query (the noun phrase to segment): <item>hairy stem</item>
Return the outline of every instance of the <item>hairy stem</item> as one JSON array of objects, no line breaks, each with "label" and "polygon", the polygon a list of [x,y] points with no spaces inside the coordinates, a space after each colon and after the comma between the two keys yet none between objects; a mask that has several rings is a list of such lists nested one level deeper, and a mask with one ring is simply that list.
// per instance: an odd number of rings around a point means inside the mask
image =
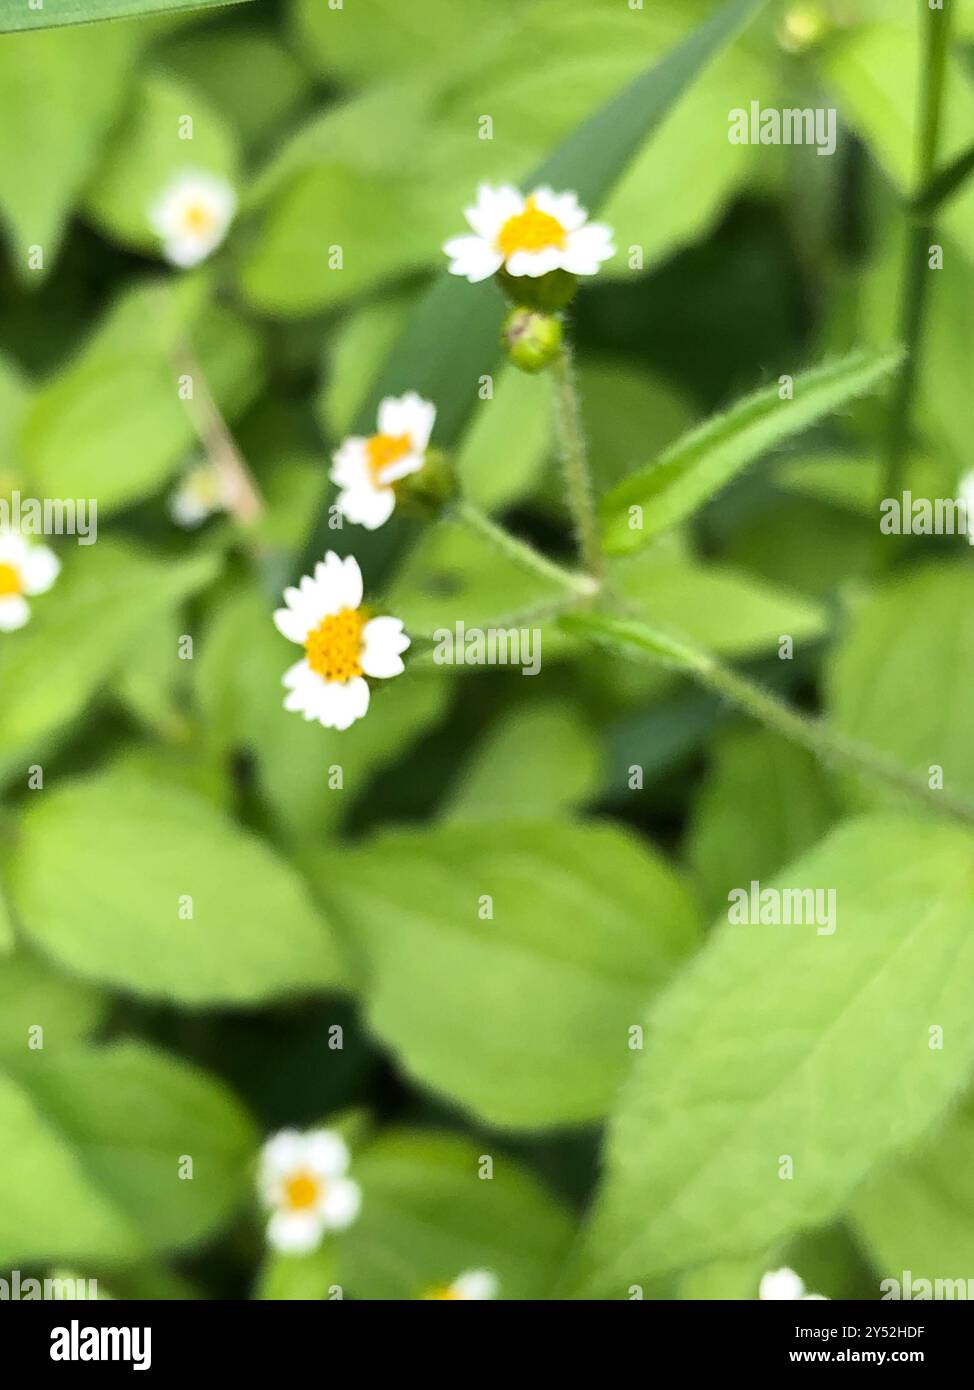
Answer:
[{"label": "hairy stem", "polygon": [[588,575],[572,572],[541,554],[532,547],[518,539],[494,522],[472,503],[461,500],[455,506],[455,515],[478,532],[500,553],[525,570],[550,583],[555,583],[579,599],[592,597],[598,590],[598,583]]},{"label": "hairy stem", "polygon": [[244,526],[251,526],[264,511],[264,503],[256,483],[212,394],[202,368],[188,343],[183,342],[176,355],[176,371],[191,378],[193,397],[184,402],[198,437],[211,463],[221,476],[232,515]]},{"label": "hairy stem", "polygon": [[560,454],[568,502],[574,520],[581,556],[586,570],[597,579],[601,579],[604,567],[598,522],[595,509],[593,492],[571,351],[566,342],[552,366],[555,382],[555,412]]},{"label": "hairy stem", "polygon": [[[889,419],[886,458],[886,496],[892,496],[900,491],[910,439],[911,419],[919,372],[921,343],[929,291],[928,255],[935,234],[933,214],[927,213],[911,223],[908,233],[901,294],[900,337],[906,348],[906,357],[894,382]],[[920,120],[917,177],[918,187],[924,187],[934,174],[940,137],[946,68],[951,28],[952,5],[940,10],[922,9],[925,34],[919,114]]]}]

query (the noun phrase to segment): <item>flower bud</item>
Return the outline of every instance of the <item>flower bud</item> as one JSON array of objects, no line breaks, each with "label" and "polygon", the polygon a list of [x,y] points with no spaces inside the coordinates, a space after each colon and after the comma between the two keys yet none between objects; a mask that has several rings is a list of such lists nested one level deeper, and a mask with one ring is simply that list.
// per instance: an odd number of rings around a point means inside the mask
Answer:
[{"label": "flower bud", "polygon": [[561,320],[556,316],[539,312],[533,308],[521,306],[511,311],[504,324],[502,340],[511,361],[520,369],[529,373],[540,372],[560,354],[563,334]]},{"label": "flower bud", "polygon": [[445,451],[427,448],[422,469],[401,478],[393,485],[397,500],[407,512],[429,516],[438,514],[456,493],[456,477],[450,460]]},{"label": "flower bud", "polygon": [[562,269],[557,269],[537,278],[526,276],[512,276],[503,267],[496,275],[497,281],[508,299],[516,306],[532,308],[552,313],[562,310],[573,299],[577,289],[577,277]]},{"label": "flower bud", "polygon": [[788,9],[778,27],[778,41],[782,48],[791,53],[803,53],[820,42],[833,26],[832,18],[826,5],[819,0],[800,0]]}]

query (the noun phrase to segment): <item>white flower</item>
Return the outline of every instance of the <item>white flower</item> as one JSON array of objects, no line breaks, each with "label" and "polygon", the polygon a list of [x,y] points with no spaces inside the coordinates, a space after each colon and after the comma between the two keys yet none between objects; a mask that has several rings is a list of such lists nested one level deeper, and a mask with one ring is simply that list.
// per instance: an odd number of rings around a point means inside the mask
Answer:
[{"label": "white flower", "polygon": [[354,557],[340,558],[331,551],[315,566],[314,577],[303,576],[299,586],[284,590],[287,607],[274,612],[275,626],[289,641],[305,645],[306,657],[290,668],[282,679],[289,692],[284,702],[285,709],[301,712],[306,720],[317,719],[324,727],[345,730],[368,710],[370,691],[365,677],[388,678],[401,674],[405,666],[400,655],[410,644],[400,620],[388,616],[370,617],[362,607],[363,584],[360,568]]},{"label": "white flower", "polygon": [[275,1250],[288,1254],[308,1253],[317,1247],[326,1231],[346,1229],[356,1218],[362,1205],[359,1185],[348,1177],[349,1153],[344,1140],[334,1131],[320,1129],[302,1133],[286,1129],[272,1137],[261,1150],[258,1183],[261,1197],[272,1213],[267,1230],[268,1241]]},{"label": "white flower", "polygon": [[237,198],[233,188],[226,180],[207,173],[187,170],[172,180],[148,210],[148,218],[153,231],[161,238],[163,254],[171,264],[184,268],[195,266],[212,253],[223,241],[237,208]]},{"label": "white flower", "polygon": [[53,551],[42,545],[32,545],[17,531],[0,531],[0,632],[10,632],[22,627],[29,621],[30,609],[27,599],[46,592],[53,586],[62,566]]},{"label": "white flower", "polygon": [[503,266],[511,276],[541,277],[559,268],[574,275],[592,275],[615,253],[611,230],[603,224],[589,223],[587,211],[579,205],[576,194],[567,192],[557,195],[548,187],[538,188],[526,198],[510,185],[495,189],[483,183],[478,190],[478,202],[464,213],[474,233],[449,240],[442,248],[451,259],[450,272],[475,283],[487,279]]},{"label": "white flower", "polygon": [[196,527],[216,512],[230,510],[234,500],[220,471],[210,463],[201,463],[188,470],[179,485],[170,496],[169,503],[170,515],[176,524],[187,529]]},{"label": "white flower", "polygon": [[824,1295],[811,1293],[807,1293],[804,1281],[792,1270],[786,1267],[765,1274],[760,1282],[758,1299],[768,1301],[799,1300],[807,1301],[814,1300],[826,1300]]},{"label": "white flower", "polygon": [[373,530],[382,525],[392,513],[396,500],[393,483],[423,468],[427,447],[436,416],[435,406],[412,391],[398,398],[388,396],[380,404],[378,414],[378,432],[368,438],[352,437],[346,439],[334,454],[331,478],[341,490],[337,502],[342,513],[352,522]]},{"label": "white flower", "polygon": [[462,1273],[455,1278],[451,1284],[433,1289],[424,1297],[429,1300],[443,1300],[456,1301],[461,1300],[482,1301],[496,1298],[499,1290],[499,1280],[493,1272],[485,1269],[473,1269]]}]

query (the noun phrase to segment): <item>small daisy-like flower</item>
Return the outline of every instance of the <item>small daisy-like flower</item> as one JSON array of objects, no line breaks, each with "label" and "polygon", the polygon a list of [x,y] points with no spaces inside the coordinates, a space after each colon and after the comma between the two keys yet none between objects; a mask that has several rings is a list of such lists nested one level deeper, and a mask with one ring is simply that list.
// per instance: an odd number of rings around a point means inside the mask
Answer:
[{"label": "small daisy-like flower", "polygon": [[183,268],[193,267],[211,254],[223,241],[237,208],[237,198],[233,188],[226,180],[204,172],[186,171],[174,178],[148,210],[148,218],[153,231],[161,238],[163,254],[171,264]]},{"label": "small daisy-like flower", "polygon": [[7,632],[22,628],[28,621],[31,613],[27,599],[45,593],[52,587],[60,571],[60,561],[47,546],[32,544],[17,531],[0,532],[0,631]]},{"label": "small daisy-like flower", "polygon": [[268,1241],[275,1250],[287,1254],[308,1253],[316,1248],[327,1231],[346,1229],[356,1218],[362,1205],[359,1185],[347,1175],[350,1160],[347,1146],[339,1134],[325,1128],[304,1133],[289,1129],[279,1132],[264,1145],[260,1156],[259,1189],[265,1203],[272,1212],[267,1230]]},{"label": "small daisy-like flower", "polygon": [[436,1287],[428,1291],[423,1297],[427,1300],[466,1301],[479,1301],[496,1299],[499,1288],[499,1280],[493,1272],[485,1269],[476,1269],[462,1272],[448,1285]]},{"label": "small daisy-like flower", "polygon": [[275,625],[288,640],[304,645],[306,656],[285,673],[282,683],[290,690],[284,701],[284,709],[301,712],[306,720],[318,719],[324,727],[345,730],[368,710],[370,692],[366,677],[389,678],[401,674],[405,667],[400,654],[411,645],[400,620],[387,616],[370,617],[362,607],[363,586],[361,571],[353,556],[342,559],[331,551],[316,565],[313,577],[303,576],[299,586],[284,590],[287,607],[274,612]]},{"label": "small daisy-like flower", "polygon": [[818,1300],[828,1301],[823,1294],[807,1293],[805,1284],[799,1275],[788,1267],[765,1273],[760,1282],[758,1299],[766,1301],[800,1300],[805,1301]]},{"label": "small daisy-like flower", "polygon": [[526,198],[514,188],[506,185],[497,190],[485,184],[478,189],[477,203],[464,211],[473,233],[448,240],[443,249],[451,259],[450,272],[464,277],[471,283],[483,282],[503,267],[510,276],[538,278],[560,269],[573,275],[592,275],[615,253],[611,230],[605,225],[588,222],[588,215],[573,192],[556,194],[548,187],[539,187]]},{"label": "small daisy-like flower", "polygon": [[231,509],[234,500],[228,489],[223,474],[209,462],[196,465],[188,470],[179,485],[170,496],[169,509],[171,517],[177,525],[188,529],[197,527],[213,514]]},{"label": "small daisy-like flower", "polygon": [[341,490],[336,503],[349,521],[373,531],[387,521],[396,504],[395,483],[422,468],[436,416],[436,407],[413,391],[399,397],[384,398],[379,407],[376,433],[368,438],[352,437],[345,440],[333,456],[332,480]]}]

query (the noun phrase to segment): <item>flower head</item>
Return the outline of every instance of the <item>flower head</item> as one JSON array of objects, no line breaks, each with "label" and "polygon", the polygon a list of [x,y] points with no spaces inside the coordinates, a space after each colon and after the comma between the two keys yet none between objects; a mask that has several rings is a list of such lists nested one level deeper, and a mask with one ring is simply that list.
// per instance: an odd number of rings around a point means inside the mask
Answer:
[{"label": "flower head", "polygon": [[231,509],[234,500],[223,475],[212,463],[204,462],[191,467],[184,475],[180,483],[170,496],[169,503],[170,515],[176,524],[187,529],[196,527],[213,514]]},{"label": "flower head", "polygon": [[274,612],[275,625],[288,640],[305,646],[305,657],[286,672],[282,683],[290,690],[284,701],[285,709],[301,712],[306,720],[318,719],[324,727],[345,730],[368,710],[370,692],[366,677],[389,678],[401,674],[405,666],[400,655],[410,644],[400,620],[388,616],[370,617],[362,607],[363,586],[361,571],[353,556],[342,559],[331,551],[316,565],[313,577],[303,576],[298,587],[286,588],[284,596],[287,607]]},{"label": "flower head", "polygon": [[17,531],[0,531],[0,631],[9,632],[23,627],[29,621],[30,607],[26,599],[46,592],[53,586],[62,566],[53,551],[42,545],[33,545]]},{"label": "flower head", "polygon": [[237,198],[233,188],[226,180],[204,172],[184,171],[171,181],[148,211],[149,222],[154,232],[161,238],[163,254],[171,264],[183,268],[193,267],[211,254],[223,241],[237,208]]},{"label": "flower head", "polygon": [[768,1301],[801,1300],[825,1300],[825,1295],[806,1292],[806,1285],[799,1275],[787,1267],[764,1274],[760,1282],[758,1299]]},{"label": "flower head", "polygon": [[286,1129],[272,1137],[261,1150],[258,1183],[261,1197],[272,1213],[267,1230],[268,1242],[281,1253],[306,1254],[316,1248],[326,1231],[345,1229],[356,1219],[362,1204],[359,1185],[347,1176],[350,1160],[347,1146],[339,1134],[326,1128],[302,1133]]},{"label": "flower head", "polygon": [[462,235],[447,242],[443,249],[451,259],[450,272],[475,283],[487,279],[502,269],[510,276],[538,278],[559,270],[575,275],[597,274],[601,264],[614,254],[611,229],[601,224],[588,222],[588,215],[573,192],[556,194],[548,187],[540,187],[526,197],[507,184],[497,189],[483,183],[478,190],[477,203],[464,211],[474,235]]},{"label": "flower head", "polygon": [[344,516],[350,521],[373,531],[387,521],[396,504],[395,483],[422,469],[436,414],[435,406],[414,392],[408,392],[400,398],[386,397],[379,406],[376,433],[367,438],[348,437],[333,456],[332,480],[341,489],[337,503]]},{"label": "flower head", "polygon": [[424,1296],[425,1300],[468,1301],[477,1301],[496,1299],[499,1288],[499,1280],[493,1272],[483,1269],[473,1269],[460,1274],[448,1285],[433,1287]]}]

